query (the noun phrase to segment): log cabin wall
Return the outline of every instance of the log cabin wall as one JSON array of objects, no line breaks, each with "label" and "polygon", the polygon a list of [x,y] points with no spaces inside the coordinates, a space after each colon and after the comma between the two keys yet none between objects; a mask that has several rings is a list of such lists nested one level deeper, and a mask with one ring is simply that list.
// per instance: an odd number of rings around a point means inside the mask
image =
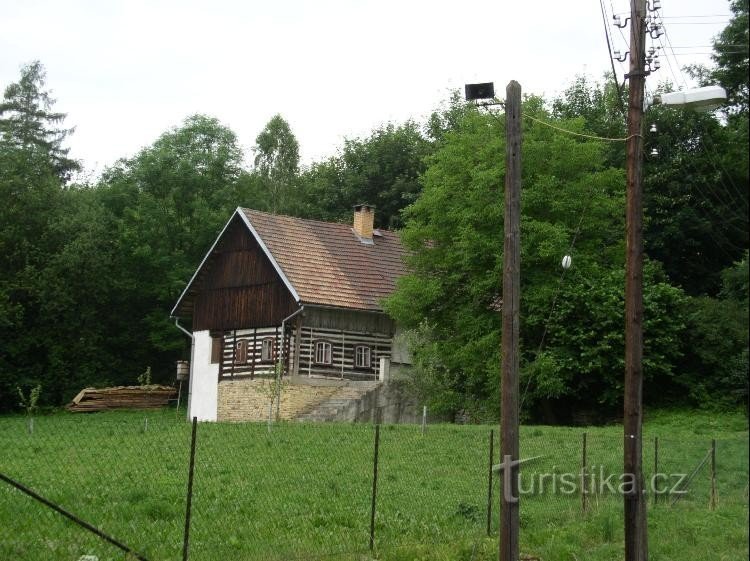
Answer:
[{"label": "log cabin wall", "polygon": [[[282,343],[281,326],[234,330],[213,334],[216,338],[220,337],[221,353],[219,375],[220,380],[237,378],[274,377]],[[293,334],[291,329],[287,328],[287,333],[283,340],[284,366],[284,372],[288,372],[289,365],[294,358]]]},{"label": "log cabin wall", "polygon": [[290,293],[257,242],[237,216],[229,225],[205,265],[194,289],[196,293],[193,314],[193,331],[214,330],[224,331],[278,325],[298,307]]},{"label": "log cabin wall", "polygon": [[[384,357],[390,359],[392,354],[392,340],[389,335],[313,327],[302,324],[301,328],[297,325],[288,326],[286,336],[283,340],[284,350],[284,376],[293,375],[354,380],[377,380],[380,358]],[[280,326],[234,330],[213,334],[219,341],[221,352],[219,376],[220,380],[263,377],[274,377],[282,339]],[[319,341],[330,344],[330,363],[326,364],[317,360],[316,345]],[[369,356],[368,365],[356,365],[357,347],[365,347]],[[263,344],[273,347],[272,359],[263,355]],[[297,343],[297,333],[301,336]]]},{"label": "log cabin wall", "polygon": [[335,308],[317,307],[313,305],[306,305],[304,313],[304,325],[326,329],[335,329],[343,331],[353,331],[365,333],[376,333],[391,336],[395,333],[395,324],[385,313]]},{"label": "log cabin wall", "polygon": [[[381,356],[390,359],[392,342],[389,334],[366,333],[359,331],[347,331],[335,329],[327,329],[309,326],[303,324],[299,344],[299,361],[294,367],[296,375],[305,376],[333,378],[355,380],[377,380],[379,364]],[[316,359],[316,345],[319,342],[331,344],[330,364],[325,364]],[[355,362],[356,358],[355,354],[357,347],[364,347],[369,349],[369,366],[357,366]]]}]

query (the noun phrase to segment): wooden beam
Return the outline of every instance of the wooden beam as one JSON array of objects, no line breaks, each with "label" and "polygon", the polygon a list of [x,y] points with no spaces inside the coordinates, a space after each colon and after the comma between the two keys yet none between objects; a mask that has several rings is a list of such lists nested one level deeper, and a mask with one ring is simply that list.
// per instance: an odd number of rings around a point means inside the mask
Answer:
[{"label": "wooden beam", "polygon": [[[519,321],[520,293],[520,204],[521,182],[521,86],[517,81],[511,81],[506,88],[505,116],[506,120],[506,161],[503,269],[503,302],[501,390],[501,463],[508,461],[516,462],[519,458],[518,408],[519,404]],[[499,557],[500,561],[519,561],[519,513],[518,466],[510,463],[507,468],[512,474],[501,483],[501,523]]]},{"label": "wooden beam", "polygon": [[626,151],[626,275],[625,298],[625,361],[624,392],[624,465],[623,476],[633,483],[624,493],[625,561],[648,561],[647,529],[642,462],[643,316],[643,233],[642,184],[642,151],[643,147],[642,124],[645,78],[645,23],[647,4],[646,0],[631,0],[631,27],[630,42],[628,131]]}]

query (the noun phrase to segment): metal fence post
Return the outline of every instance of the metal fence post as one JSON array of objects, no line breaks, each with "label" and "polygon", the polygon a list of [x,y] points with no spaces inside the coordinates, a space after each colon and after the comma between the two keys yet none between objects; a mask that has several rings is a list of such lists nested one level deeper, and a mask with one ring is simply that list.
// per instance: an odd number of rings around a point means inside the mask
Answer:
[{"label": "metal fence post", "polygon": [[656,487],[656,483],[658,480],[659,469],[658,465],[659,455],[659,441],[658,437],[654,437],[654,472],[652,476],[651,484],[653,496],[653,504],[656,505],[658,501],[659,497],[659,491]]},{"label": "metal fence post", "polygon": [[711,451],[711,481],[710,496],[709,507],[711,511],[716,510],[718,501],[717,493],[716,478],[716,440],[712,438]]},{"label": "metal fence post", "polygon": [[374,453],[373,464],[373,476],[372,489],[371,508],[370,531],[369,549],[372,551],[374,547],[376,503],[377,490],[378,468],[379,440],[380,430],[380,426],[378,423],[375,427]]},{"label": "metal fence post", "polygon": [[189,537],[191,521],[191,514],[193,487],[196,438],[197,421],[197,417],[193,417],[192,424],[191,444],[190,453],[189,469],[187,493],[185,522],[183,546],[183,561],[188,561],[189,555]]},{"label": "metal fence post", "polygon": [[587,463],[587,434],[585,431],[582,436],[582,460],[581,483],[581,491],[582,511],[584,514],[587,510],[587,479],[586,475]]},{"label": "metal fence post", "polygon": [[487,537],[491,536],[492,503],[493,475],[492,471],[493,463],[494,430],[491,428],[489,436],[489,457],[488,480],[487,516]]}]

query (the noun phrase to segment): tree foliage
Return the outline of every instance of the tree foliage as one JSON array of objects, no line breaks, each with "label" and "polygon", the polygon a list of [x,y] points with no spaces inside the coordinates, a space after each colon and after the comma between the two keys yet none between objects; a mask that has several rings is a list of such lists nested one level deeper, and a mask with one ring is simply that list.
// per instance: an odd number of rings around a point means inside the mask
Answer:
[{"label": "tree foliage", "polygon": [[733,15],[728,25],[714,41],[714,53],[712,57],[716,67],[709,74],[710,78],[724,86],[728,93],[728,104],[732,113],[737,114],[747,119],[748,115],[748,98],[749,94],[748,85],[749,54],[748,47],[750,41],[748,16],[750,4],[749,0],[734,0],[729,4]]},{"label": "tree foliage", "polygon": [[[571,411],[591,411],[604,418],[616,417],[621,408],[624,343],[624,171],[612,156],[609,145],[564,134],[538,122],[554,120],[555,126],[575,132],[616,136],[618,123],[595,119],[605,113],[588,105],[602,103],[603,96],[591,95],[587,85],[579,81],[548,114],[541,100],[531,97],[524,102],[522,221],[522,289],[521,330],[523,399],[526,413],[552,421],[571,420]],[[502,265],[502,197],[504,150],[502,118],[472,112],[464,116],[456,130],[447,133],[442,144],[428,162],[419,199],[405,211],[406,224],[401,236],[411,251],[412,273],[401,280],[397,291],[387,302],[388,311],[411,330],[417,367],[413,383],[434,406],[446,411],[469,410],[481,417],[496,417],[498,401],[500,317],[493,305],[501,291]],[[696,317],[691,298],[666,275],[660,262],[648,260],[644,278],[645,332],[644,370],[649,401],[696,400],[699,393],[684,394],[698,370],[705,376],[710,364],[711,333],[695,329]],[[690,173],[680,149],[689,154],[710,133],[719,144],[726,141],[720,124],[711,116],[677,116],[673,119],[684,126],[665,154],[665,168]],[[727,258],[711,263],[715,253],[706,248],[707,256],[694,256],[695,268],[666,258],[667,270],[691,288],[707,286],[706,270],[714,266],[716,280]],[[693,175],[685,175],[683,189],[701,189],[700,174],[717,179],[708,157],[698,159]],[[707,232],[703,240],[691,229],[685,238],[674,237],[673,244],[714,242]],[[733,335],[726,349],[741,363],[743,344]],[[701,387],[712,396],[718,391],[717,381],[733,376],[726,372]],[[565,253],[573,254],[573,268],[565,273],[558,264]],[[664,193],[666,173],[656,174],[650,185]],[[705,353],[696,369],[685,368],[697,350]],[[672,211],[659,225],[680,224]],[[713,237],[719,220],[715,215],[707,220],[714,225]],[[668,193],[663,205],[676,203]],[[717,326],[716,315],[710,325]]]},{"label": "tree foliage", "polygon": [[[721,286],[721,271],[740,259],[747,246],[748,218],[748,167],[745,146],[741,145],[737,129],[721,123],[715,115],[671,107],[651,107],[646,115],[649,124],[656,124],[657,133],[647,133],[643,176],[645,225],[644,239],[646,251],[650,257],[662,262],[670,279],[693,295],[705,294],[716,296]],[[655,156],[650,155],[654,148],[659,153]]]},{"label": "tree foliage", "polygon": [[704,406],[723,409],[748,404],[748,352],[749,340],[747,327],[750,321],[748,290],[748,255],[746,251],[744,257],[722,274],[722,289],[718,298],[700,297],[692,298],[687,316],[688,322],[684,344],[684,359],[680,367],[680,377],[676,380],[683,393],[689,395],[691,400]]},{"label": "tree foliage", "polygon": [[[578,75],[572,82],[552,103],[552,115],[557,118],[564,119],[582,118],[584,123],[584,129],[589,134],[607,138],[624,138],[626,129],[626,116],[624,112],[625,102],[624,94],[610,81],[596,82],[584,75]],[[625,147],[623,142],[609,142],[604,148],[608,166],[621,167],[625,159]]]},{"label": "tree foliage", "polygon": [[[150,366],[156,383],[172,381],[174,359],[187,357],[188,342],[169,320],[169,310],[234,208],[243,206],[326,220],[350,221],[354,203],[375,204],[378,227],[400,228],[412,269],[386,304],[389,312],[407,329],[416,363],[412,386],[442,411],[467,410],[482,418],[497,417],[500,321],[497,305],[501,293],[504,151],[503,116],[482,114],[455,95],[421,124],[411,121],[380,126],[364,137],[346,140],[336,155],[299,169],[299,146],[287,123],[277,114],[256,138],[254,167],[245,170],[236,134],[216,119],[194,114],[131,157],[120,160],[92,184],[65,184],[75,167],[62,143],[68,133],[45,88],[43,68],[37,62],[24,68],[19,83],[8,86],[0,112],[0,338],[0,411],[17,407],[17,391],[42,386],[41,404],[62,405],[85,385],[132,384]],[[585,135],[623,137],[624,127],[616,88],[579,78],[551,105],[533,95],[524,101],[522,228],[522,381],[525,414],[553,420],[570,420],[570,411],[592,410],[602,417],[615,416],[620,404],[623,348],[624,177],[622,145],[560,133],[544,122]],[[661,157],[646,160],[645,370],[647,399],[731,408],[747,397],[747,123],[734,112],[727,118],[655,109],[648,114],[660,132],[646,139],[647,149],[658,148]],[[568,252],[574,266],[564,274],[559,261]]]},{"label": "tree foliage", "polygon": [[271,212],[287,212],[293,208],[295,195],[292,190],[296,182],[299,169],[299,145],[288,123],[278,113],[267,124],[257,137],[254,149],[256,169],[262,181],[263,187],[269,198],[268,207]]},{"label": "tree foliage", "polygon": [[46,156],[58,175],[64,179],[68,179],[71,172],[80,169],[80,164],[68,157],[69,149],[62,146],[63,141],[72,131],[61,126],[67,114],[51,111],[55,101],[45,89],[46,71],[38,60],[22,67],[20,80],[6,87],[3,100],[0,104],[0,136],[2,143],[9,147],[21,148],[27,151],[37,151]]},{"label": "tree foliage", "polygon": [[235,134],[215,119],[198,115],[187,118],[183,125],[165,133],[150,146],[107,170],[95,186],[74,185],[64,191],[51,161],[37,151],[18,148],[0,150],[0,188],[11,203],[0,208],[5,220],[0,239],[4,264],[0,285],[1,335],[6,343],[0,352],[0,407],[12,407],[13,385],[31,386],[43,384],[43,403],[63,404],[85,386],[135,383],[137,374],[152,365],[155,381],[169,382],[175,357],[187,352],[185,339],[169,320],[169,309],[224,222],[239,203],[253,206],[253,184],[241,168],[242,156]]},{"label": "tree foliage", "polygon": [[431,150],[431,145],[423,135],[418,124],[408,121],[400,125],[388,124],[375,129],[367,138],[347,139],[338,155],[312,166],[302,174],[301,181],[304,192],[303,213],[312,217],[331,220],[350,220],[353,205],[367,203],[376,206],[376,226],[393,229],[402,225],[401,210],[416,199],[421,187],[419,178],[425,169],[425,159]]},{"label": "tree foliage", "polygon": [[45,268],[48,256],[56,253],[59,243],[50,230],[50,211],[57,208],[62,197],[61,183],[54,167],[42,153],[17,146],[0,143],[0,197],[4,202],[0,207],[0,339],[3,343],[0,347],[0,410],[15,405],[16,385],[27,388],[37,385],[44,370],[45,348],[37,331],[43,323],[40,310],[39,285],[40,272]]},{"label": "tree foliage", "polygon": [[[403,278],[386,308],[403,324],[418,331],[427,343],[414,349],[418,360],[431,365],[430,376],[439,383],[430,390],[434,405],[449,409],[486,401],[497,393],[500,316],[492,305],[501,292],[502,262],[502,190],[504,170],[504,146],[503,117],[470,112],[463,118],[457,131],[446,133],[445,141],[429,161],[420,198],[405,211],[406,224],[401,237],[413,253],[409,261],[414,273]],[[606,270],[621,260],[623,232],[622,214],[624,177],[622,171],[604,166],[602,143],[581,141],[526,118],[524,125],[522,216],[522,260],[523,324],[522,337],[529,348],[540,341],[559,280],[561,259],[575,241],[574,261],[583,278],[600,268]],[[562,382],[558,372],[555,390],[540,375],[530,382],[532,402],[538,396],[560,397],[573,388],[558,389]],[[524,112],[542,120],[551,119],[539,98],[530,98],[524,102]],[[571,130],[583,130],[583,119],[555,122]],[[536,353],[529,353],[524,362],[527,373],[538,367]],[[602,367],[595,372],[600,379],[612,375]],[[574,328],[584,331],[587,326],[579,325]]]},{"label": "tree foliage", "polygon": [[[721,271],[740,258],[747,245],[748,211],[748,164],[745,155],[747,142],[743,140],[743,131],[733,123],[725,124],[715,114],[659,105],[649,108],[644,118],[646,125],[643,174],[645,223],[644,244],[648,256],[662,263],[670,280],[692,294],[707,294],[715,296],[719,289]],[[584,77],[577,77],[561,96],[553,101],[553,114],[560,118],[583,118],[585,130],[590,134],[608,138],[623,138],[625,134],[625,120],[619,109],[616,90],[611,83],[593,83]],[[625,164],[624,142],[610,142],[605,146],[606,162],[613,167],[621,167]],[[658,91],[671,91],[671,83],[661,84]],[[649,132],[653,124],[657,132]],[[650,154],[655,149],[658,155]]]}]

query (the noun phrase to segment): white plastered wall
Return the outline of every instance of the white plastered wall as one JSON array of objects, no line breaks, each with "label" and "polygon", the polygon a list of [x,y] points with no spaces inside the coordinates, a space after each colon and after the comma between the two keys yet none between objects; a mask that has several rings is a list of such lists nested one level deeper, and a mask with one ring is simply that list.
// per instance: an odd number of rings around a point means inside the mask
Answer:
[{"label": "white plastered wall", "polygon": [[191,355],[190,381],[188,403],[188,418],[197,417],[198,421],[217,421],[217,404],[218,384],[219,364],[211,364],[211,357],[212,339],[208,331],[194,331]]}]

